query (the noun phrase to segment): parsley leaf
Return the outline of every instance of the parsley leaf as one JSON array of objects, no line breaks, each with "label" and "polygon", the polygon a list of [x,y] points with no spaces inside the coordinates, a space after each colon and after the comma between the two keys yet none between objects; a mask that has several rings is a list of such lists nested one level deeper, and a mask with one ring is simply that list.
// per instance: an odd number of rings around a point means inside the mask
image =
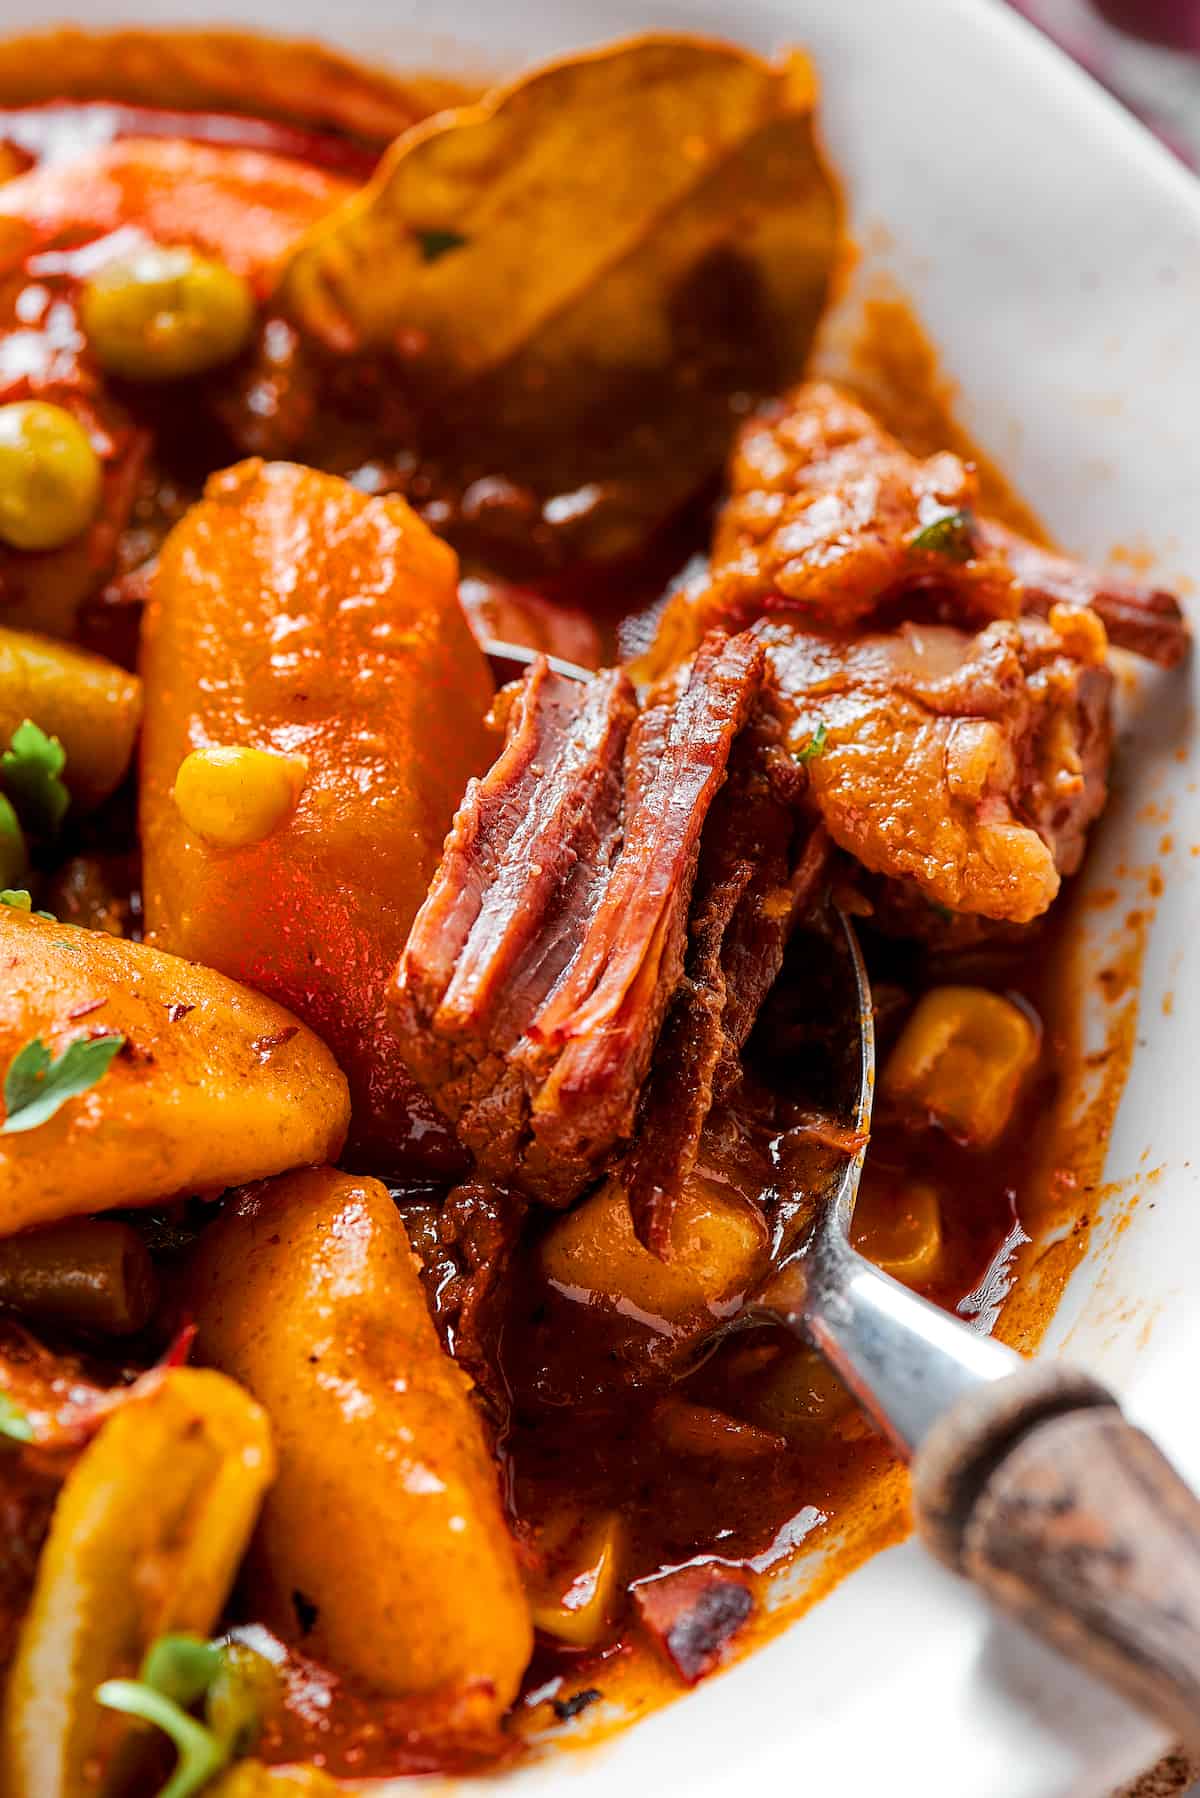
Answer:
[{"label": "parsley leaf", "polygon": [[125,1036],[118,1033],[72,1041],[56,1060],[38,1036],[33,1038],[12,1059],[4,1080],[4,1101],[7,1115],[0,1127],[0,1134],[14,1134],[32,1130],[52,1118],[66,1101],[91,1088],[101,1078],[125,1042]]},{"label": "parsley leaf", "polygon": [[186,1708],[207,1694],[222,1665],[222,1650],[220,1644],[185,1634],[172,1634],[159,1637],[148,1647],[139,1672],[139,1680]]},{"label": "parsley leaf", "polygon": [[968,508],[942,514],[909,538],[908,547],[911,552],[936,554],[957,562],[969,561],[975,554],[975,521],[973,513]]},{"label": "parsley leaf", "polygon": [[30,892],[24,889],[0,888],[0,904],[19,911],[30,912],[35,916],[50,921],[55,921],[53,914],[46,910],[33,910]]},{"label": "parsley leaf", "polygon": [[[147,1650],[136,1680],[120,1679],[105,1681],[94,1693],[99,1704],[158,1726],[170,1737],[178,1752],[175,1770],[156,1798],[192,1798],[232,1760],[248,1751],[259,1728],[267,1681],[274,1680],[273,1671],[261,1657],[237,1643],[210,1642],[184,1634],[159,1637]],[[188,1713],[187,1708],[204,1700],[204,1723]]]},{"label": "parsley leaf", "polygon": [[69,794],[60,777],[66,763],[65,751],[57,738],[48,736],[33,721],[26,719],[14,731],[9,749],[0,756],[0,778],[25,827],[38,836],[56,834],[70,803]]},{"label": "parsley leaf", "polygon": [[438,229],[419,230],[416,234],[423,261],[428,264],[436,261],[449,252],[465,245],[469,240],[464,236],[452,230]]},{"label": "parsley leaf", "polygon": [[229,1758],[228,1752],[211,1731],[190,1715],[178,1704],[147,1683],[125,1679],[104,1681],[95,1691],[96,1700],[103,1706],[157,1726],[172,1740],[177,1752],[176,1768],[168,1781],[159,1791],[158,1798],[192,1798],[224,1768]]},{"label": "parsley leaf", "polygon": [[819,756],[823,753],[826,743],[828,733],[825,724],[821,722],[814,733],[803,747],[796,752],[796,759],[800,764],[805,764]]},{"label": "parsley leaf", "polygon": [[0,1436],[19,1443],[25,1443],[33,1440],[34,1430],[31,1421],[22,1409],[16,1405],[6,1393],[0,1391]]}]

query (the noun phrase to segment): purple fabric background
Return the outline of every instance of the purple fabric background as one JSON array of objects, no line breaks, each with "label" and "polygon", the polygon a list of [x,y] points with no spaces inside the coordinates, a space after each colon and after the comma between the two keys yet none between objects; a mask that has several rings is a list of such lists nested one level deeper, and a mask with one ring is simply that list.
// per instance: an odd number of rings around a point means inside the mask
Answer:
[{"label": "purple fabric background", "polygon": [[1200,170],[1200,0],[1010,0],[1016,9],[1049,34],[1146,123],[1183,161]]}]

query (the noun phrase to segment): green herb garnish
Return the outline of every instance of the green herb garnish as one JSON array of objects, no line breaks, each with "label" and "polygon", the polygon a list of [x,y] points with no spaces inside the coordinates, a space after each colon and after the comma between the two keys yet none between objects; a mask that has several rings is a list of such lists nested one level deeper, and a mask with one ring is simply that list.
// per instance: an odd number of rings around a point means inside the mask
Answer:
[{"label": "green herb garnish", "polygon": [[26,912],[49,921],[56,921],[52,913],[44,910],[34,910],[30,893],[26,889],[0,888],[0,904],[15,910]]},{"label": "green herb garnish", "polygon": [[28,855],[24,836],[15,810],[6,795],[0,790],[0,880],[5,886],[14,888],[28,877]]},{"label": "green herb garnish", "polygon": [[37,835],[50,836],[56,833],[70,804],[69,794],[60,777],[66,764],[66,754],[58,739],[48,735],[31,720],[25,719],[14,732],[9,747],[0,758],[0,778],[25,828]]},{"label": "green herb garnish", "polygon": [[0,1126],[0,1134],[14,1134],[32,1130],[52,1118],[67,1100],[84,1092],[98,1082],[126,1041],[123,1034],[114,1033],[71,1042],[60,1056],[55,1059],[39,1037],[35,1037],[15,1055],[4,1078],[5,1121]]},{"label": "green herb garnish", "polygon": [[0,1392],[0,1436],[19,1443],[26,1443],[32,1440],[35,1432],[32,1423],[24,1411],[4,1392]]},{"label": "green herb garnish", "polygon": [[[251,1746],[261,1720],[264,1681],[275,1678],[267,1662],[237,1643],[223,1644],[181,1634],[161,1637],[149,1647],[136,1680],[114,1679],[99,1685],[94,1696],[101,1705],[156,1725],[170,1737],[177,1750],[176,1768],[156,1798],[190,1798]],[[204,1722],[189,1714],[188,1708],[203,1701]]]},{"label": "green herb garnish", "polygon": [[804,764],[820,756],[825,749],[828,733],[824,722],[818,724],[817,729],[803,747],[796,752],[796,759],[799,763]]},{"label": "green herb garnish", "polygon": [[465,236],[451,230],[437,229],[419,230],[416,234],[422,257],[425,263],[432,263],[453,250],[463,246],[469,241]]},{"label": "green herb garnish", "polygon": [[101,1705],[157,1726],[173,1741],[177,1752],[177,1763],[173,1773],[156,1798],[192,1798],[227,1765],[230,1756],[214,1734],[179,1705],[149,1685],[139,1681],[117,1679],[104,1682],[96,1689],[95,1698]]},{"label": "green herb garnish", "polygon": [[139,1680],[180,1706],[190,1707],[207,1694],[222,1665],[222,1646],[184,1633],[159,1637],[148,1648],[139,1671]]},{"label": "green herb garnish", "polygon": [[911,552],[935,554],[953,561],[962,562],[970,560],[975,554],[975,519],[971,510],[963,509],[942,514],[917,532],[909,541],[908,546]]}]

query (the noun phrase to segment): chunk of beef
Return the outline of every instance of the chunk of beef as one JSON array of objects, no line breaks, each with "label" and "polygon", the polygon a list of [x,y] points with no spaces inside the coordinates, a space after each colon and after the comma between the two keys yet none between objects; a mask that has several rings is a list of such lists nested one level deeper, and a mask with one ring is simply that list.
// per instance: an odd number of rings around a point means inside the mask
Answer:
[{"label": "chunk of beef", "polygon": [[1167,669],[1178,665],[1186,655],[1191,637],[1177,598],[1165,590],[1106,574],[1101,576],[1082,565],[1032,543],[995,521],[980,520],[976,530],[992,552],[1004,555],[1023,589],[1023,610],[1045,616],[1057,604],[1090,607],[1103,620],[1110,642]]},{"label": "chunk of beef", "polygon": [[653,1640],[683,1681],[693,1685],[727,1657],[729,1644],[749,1619],[755,1605],[749,1583],[733,1571],[712,1562],[683,1567],[637,1584],[632,1591],[642,1622]]},{"label": "chunk of beef", "polygon": [[821,751],[807,763],[813,800],[832,838],[872,873],[886,876],[935,907],[1024,924],[1044,911],[1081,859],[1088,827],[1104,806],[1111,739],[1111,674],[1106,664],[1104,628],[1089,611],[1056,605],[1048,618],[993,623],[975,636],[946,626],[902,626],[894,632],[854,638],[799,630],[780,621],[761,627],[796,748],[824,732]]},{"label": "chunk of beef", "polygon": [[734,748],[727,782],[714,804],[704,835],[692,904],[685,969],[670,1008],[640,1106],[636,1138],[621,1171],[638,1237],[659,1256],[669,1257],[674,1203],[696,1164],[704,1128],[714,1106],[728,1099],[742,1077],[741,1051],[782,963],[786,944],[799,915],[811,901],[826,866],[830,844],[825,829],[801,815],[798,802],[804,778],[784,746],[782,722],[773,702],[761,706]]},{"label": "chunk of beef", "polygon": [[680,975],[702,826],[724,780],[729,754],[761,689],[765,656],[752,638],[714,636],[704,644],[687,674],[653,697],[637,719],[628,678],[610,669],[581,690],[537,664],[511,708],[506,746],[490,773],[470,789],[393,981],[391,1005],[405,1062],[457,1126],[482,1171],[552,1202],[566,1202],[605,1167],[632,1131],[638,1097]]},{"label": "chunk of beef", "polygon": [[427,1299],[445,1351],[470,1375],[482,1404],[486,1423],[494,1438],[502,1425],[506,1409],[506,1390],[497,1357],[505,1284],[525,1216],[525,1206],[515,1195],[474,1179],[454,1188],[440,1205],[423,1202],[404,1204],[403,1211],[408,1236],[420,1263]]},{"label": "chunk of beef", "polygon": [[599,630],[589,613],[575,606],[549,599],[531,588],[523,588],[492,575],[477,572],[463,575],[459,584],[459,596],[474,635],[483,647],[497,641],[541,652],[587,669],[597,670],[603,660]]},{"label": "chunk of beef", "polygon": [[567,1185],[572,1192],[603,1165],[608,1150],[632,1132],[635,1109],[665,1015],[682,974],[688,918],[703,825],[725,777],[729,753],[760,691],[765,664],[762,651],[751,638],[709,639],[701,648],[683,690],[654,699],[631,732],[626,767],[623,846],[578,955],[516,1052],[516,1060],[534,1079],[545,1070],[532,1102],[532,1142],[526,1156],[526,1175],[543,1189]]},{"label": "chunk of beef", "polygon": [[448,838],[443,858],[409,936],[389,998],[405,1064],[477,1152],[481,1165],[508,1172],[517,1167],[528,1122],[528,1090],[509,1057],[579,948],[618,850],[621,817],[624,750],[636,710],[631,684],[620,671],[608,670],[586,686],[552,673],[540,658],[510,702],[503,752],[486,776],[471,783]]},{"label": "chunk of beef", "polygon": [[1177,600],[1160,590],[1096,574],[977,514],[978,484],[972,466],[947,451],[924,459],[913,456],[852,399],[827,383],[803,384],[747,421],[739,436],[729,470],[729,498],[717,522],[709,584],[689,587],[672,601],[661,628],[664,643],[687,642],[717,623],[741,629],[763,614],[798,613],[818,629],[854,627],[887,606],[918,595],[953,623],[979,624],[1063,603],[1093,609],[1103,618],[1113,642],[1170,667],[1184,655],[1189,637]]},{"label": "chunk of beef", "polygon": [[[826,383],[807,383],[771,405],[742,427],[729,469],[729,498],[718,521],[713,546],[713,572],[725,606],[739,617],[762,609],[761,601],[803,611],[818,624],[848,626],[873,612],[883,595],[906,583],[942,574],[950,564],[947,554],[913,547],[926,527],[943,517],[974,510],[978,484],[972,467],[948,451],[923,460],[911,455],[850,398]],[[956,589],[975,618],[1013,617],[1021,604],[1013,578],[1002,557],[983,554],[952,563]]]}]

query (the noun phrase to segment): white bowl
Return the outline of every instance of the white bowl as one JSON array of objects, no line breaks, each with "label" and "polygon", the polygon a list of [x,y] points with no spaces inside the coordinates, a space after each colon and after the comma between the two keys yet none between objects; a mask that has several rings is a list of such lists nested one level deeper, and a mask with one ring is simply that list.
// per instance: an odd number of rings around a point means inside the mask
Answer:
[{"label": "white bowl", "polygon": [[[710,30],[767,50],[795,41],[811,47],[823,78],[825,135],[849,188],[854,233],[908,290],[961,389],[961,415],[1067,546],[1103,560],[1116,544],[1152,544],[1161,576],[1191,586],[1200,576],[1200,353],[1200,187],[1104,94],[997,2],[979,0],[524,0],[520,6],[425,0],[254,0],[235,23],[323,39],[399,66],[498,71],[568,48],[651,26]],[[722,1796],[738,1788],[1013,1798],[1105,1793],[1153,1759],[1164,1743],[1152,1727],[1011,1628],[995,1624],[971,1594],[909,1544],[879,1556],[771,1645],[602,1748],[525,1767],[505,1780],[525,1797],[610,1798],[615,1792]],[[1157,862],[1165,876],[1142,982],[1139,1045],[1106,1165],[1113,1188],[1048,1340],[1117,1385],[1191,1478],[1200,1483],[1200,1427],[1193,1389],[1200,1342],[1199,1100],[1193,1056],[1199,1044],[1200,799],[1183,753],[1191,715],[1190,678],[1142,676],[1119,792],[1087,874],[1091,884],[1118,884],[1123,903],[1093,919],[1096,967],[1104,961],[1106,921],[1149,901],[1146,871]],[[75,0],[77,23],[233,23],[230,0]],[[0,30],[46,26],[45,0],[0,0]]]}]

